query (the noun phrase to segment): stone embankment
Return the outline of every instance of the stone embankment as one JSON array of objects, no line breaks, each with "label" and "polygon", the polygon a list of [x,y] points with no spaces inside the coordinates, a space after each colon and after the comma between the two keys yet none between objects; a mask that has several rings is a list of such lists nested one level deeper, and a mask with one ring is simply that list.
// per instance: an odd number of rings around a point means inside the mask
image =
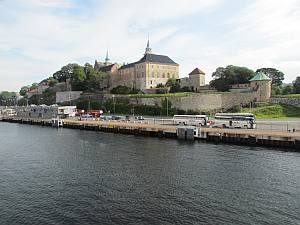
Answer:
[{"label": "stone embankment", "polygon": [[[252,146],[273,147],[286,148],[293,149],[300,152],[300,132],[291,133],[291,132],[258,130],[236,129],[229,129],[211,128],[205,127],[201,128],[191,127],[179,127],[168,125],[151,124],[143,123],[111,121],[89,121],[67,120],[63,120],[63,127],[73,129],[97,131],[124,134],[140,135],[164,138],[175,138],[189,140],[199,139],[216,143],[229,143]],[[26,124],[46,126],[50,126],[52,125],[50,120],[43,120],[12,118],[3,118],[2,121],[7,122]]]}]

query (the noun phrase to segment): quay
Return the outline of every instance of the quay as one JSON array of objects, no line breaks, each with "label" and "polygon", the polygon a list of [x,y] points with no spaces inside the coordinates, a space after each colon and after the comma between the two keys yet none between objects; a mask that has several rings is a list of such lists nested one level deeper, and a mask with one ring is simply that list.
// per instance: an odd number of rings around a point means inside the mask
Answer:
[{"label": "quay", "polygon": [[[231,129],[215,128],[201,127],[197,128],[193,127],[178,127],[170,125],[151,124],[146,122],[138,121],[82,121],[71,119],[64,119],[62,127],[66,128],[75,129],[97,131],[113,133],[125,134],[140,135],[163,138],[170,138],[194,141],[192,140],[203,140],[216,143],[227,143],[243,145],[269,147],[275,147],[286,148],[297,151],[300,151],[300,132],[274,131],[250,129]],[[5,122],[46,126],[52,126],[52,121],[48,119],[18,118],[12,117],[2,117],[0,121]]]}]

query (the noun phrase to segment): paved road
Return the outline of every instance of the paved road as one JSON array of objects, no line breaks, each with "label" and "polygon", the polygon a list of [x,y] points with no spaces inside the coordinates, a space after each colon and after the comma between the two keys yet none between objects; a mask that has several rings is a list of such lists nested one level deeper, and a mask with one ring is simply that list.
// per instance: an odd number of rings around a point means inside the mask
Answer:
[{"label": "paved road", "polygon": [[274,130],[289,131],[287,130],[293,131],[294,128],[296,131],[300,131],[300,119],[282,119],[278,120],[272,119],[258,119],[257,122],[257,129],[270,130]]},{"label": "paved road", "polygon": [[[287,119],[257,119],[257,129],[262,130],[291,131],[292,133],[294,128],[296,130],[294,131],[300,131],[300,118],[295,118],[289,119],[291,118]],[[157,117],[153,118],[145,117],[145,121],[152,123],[166,125],[170,125],[174,124],[172,118],[166,119],[168,118],[159,118]]]}]

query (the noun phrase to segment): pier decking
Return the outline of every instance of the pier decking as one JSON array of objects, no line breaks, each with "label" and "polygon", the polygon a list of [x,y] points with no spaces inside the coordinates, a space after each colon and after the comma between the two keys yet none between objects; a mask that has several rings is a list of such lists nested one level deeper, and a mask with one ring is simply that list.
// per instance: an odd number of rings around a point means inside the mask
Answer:
[{"label": "pier decking", "polygon": [[[217,143],[231,143],[247,145],[260,146],[285,147],[300,151],[300,132],[274,131],[250,129],[228,129],[200,127],[198,130],[197,135],[194,136],[193,132],[186,132],[186,136],[183,139],[189,140],[200,139]],[[63,119],[63,127],[68,128],[75,129],[90,130],[125,134],[144,135],[158,137],[175,138],[179,138],[176,126],[168,125],[152,124],[142,121],[99,121],[95,120],[91,121],[82,121],[71,119]],[[2,121],[7,122],[47,126],[51,126],[51,120],[20,118],[13,117],[11,118],[3,118]]]}]

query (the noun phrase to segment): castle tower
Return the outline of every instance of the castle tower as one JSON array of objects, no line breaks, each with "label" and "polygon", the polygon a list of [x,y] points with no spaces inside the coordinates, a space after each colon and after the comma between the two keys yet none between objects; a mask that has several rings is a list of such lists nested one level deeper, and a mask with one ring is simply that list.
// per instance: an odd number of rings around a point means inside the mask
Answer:
[{"label": "castle tower", "polygon": [[105,64],[104,62],[105,66],[109,65],[109,61],[110,61],[108,54],[108,50],[106,53]]},{"label": "castle tower", "polygon": [[148,54],[152,54],[152,49],[150,47],[149,40],[148,38],[147,45],[145,51],[145,55]]},{"label": "castle tower", "polygon": [[190,87],[191,87],[193,91],[199,91],[200,87],[206,86],[205,85],[205,73],[201,70],[199,68],[195,68],[189,75],[189,79]]},{"label": "castle tower", "polygon": [[257,92],[257,101],[268,101],[271,96],[271,88],[272,80],[267,76],[264,73],[260,72],[261,73],[257,73],[255,77],[253,77],[250,81],[250,85],[253,89],[253,90]]}]

